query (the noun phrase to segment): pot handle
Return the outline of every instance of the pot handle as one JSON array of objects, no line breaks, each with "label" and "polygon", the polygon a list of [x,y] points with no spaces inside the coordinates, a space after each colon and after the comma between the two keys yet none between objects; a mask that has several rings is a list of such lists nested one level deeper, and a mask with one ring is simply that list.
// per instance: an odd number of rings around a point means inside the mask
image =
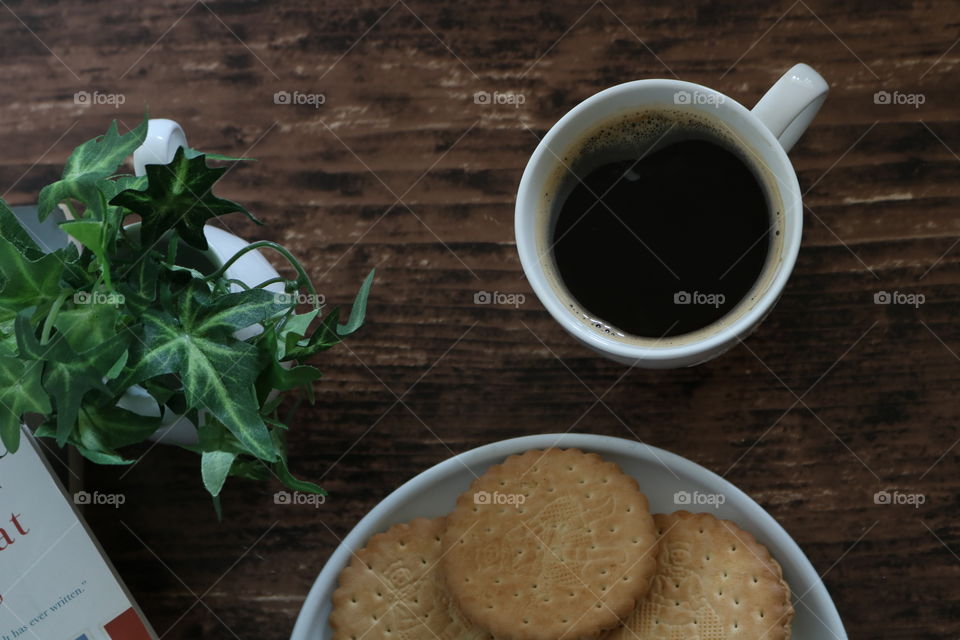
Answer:
[{"label": "pot handle", "polygon": [[145,176],[145,165],[163,164],[171,163],[178,148],[182,147],[187,148],[187,143],[184,131],[177,122],[167,119],[150,119],[148,123],[148,131],[144,142],[133,154],[134,171],[137,176]]}]

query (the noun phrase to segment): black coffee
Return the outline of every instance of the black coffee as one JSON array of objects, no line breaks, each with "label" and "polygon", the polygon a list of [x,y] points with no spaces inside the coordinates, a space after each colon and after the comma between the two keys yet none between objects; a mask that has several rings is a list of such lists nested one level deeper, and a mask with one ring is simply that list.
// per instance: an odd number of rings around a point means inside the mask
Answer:
[{"label": "black coffee", "polygon": [[700,329],[720,319],[742,300],[761,276],[771,244],[772,220],[763,188],[750,168],[738,156],[715,142],[700,139],[676,142],[641,158],[609,163],[594,169],[574,187],[558,213],[553,240],[554,259],[562,281],[585,311],[628,334],[656,338],[679,335]]}]

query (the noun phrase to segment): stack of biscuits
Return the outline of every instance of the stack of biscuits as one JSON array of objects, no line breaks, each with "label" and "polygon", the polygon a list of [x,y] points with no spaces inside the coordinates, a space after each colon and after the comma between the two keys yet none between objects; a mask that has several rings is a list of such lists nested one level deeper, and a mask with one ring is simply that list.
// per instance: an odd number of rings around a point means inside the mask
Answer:
[{"label": "stack of biscuits", "polygon": [[636,481],[615,464],[574,449],[546,449],[511,456],[476,479],[446,518],[412,520],[372,537],[341,573],[329,620],[335,640],[731,640],[789,640],[794,609],[780,567],[762,544],[731,522],[685,511],[652,515]]}]

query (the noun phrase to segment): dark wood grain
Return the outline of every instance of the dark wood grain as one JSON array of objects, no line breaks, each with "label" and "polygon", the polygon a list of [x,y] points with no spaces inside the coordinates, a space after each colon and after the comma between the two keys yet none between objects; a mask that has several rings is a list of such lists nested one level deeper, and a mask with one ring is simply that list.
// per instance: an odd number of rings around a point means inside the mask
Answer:
[{"label": "dark wood grain", "polygon": [[[259,158],[231,172],[219,189],[269,222],[261,229],[229,216],[221,224],[247,238],[266,238],[290,245],[308,266],[330,302],[346,302],[371,266],[378,274],[367,327],[344,347],[323,355],[317,406],[300,410],[291,433],[292,463],[298,473],[321,481],[333,496],[320,511],[273,505],[274,486],[228,485],[221,524],[204,496],[194,455],[167,447],[153,448],[130,472],[88,468],[90,486],[127,494],[123,508],[89,510],[91,524],[156,627],[166,638],[285,638],[311,583],[338,541],[363,514],[400,483],[454,453],[501,438],[571,429],[634,438],[674,451],[726,476],[766,507],[805,549],[833,595],[852,638],[945,638],[960,635],[960,527],[957,523],[960,354],[960,120],[957,116],[960,4],[953,2],[585,2],[233,2],[7,2],[0,10],[0,186],[12,204],[33,202],[76,144],[102,131],[113,116],[132,127],[144,110],[182,122],[194,147]],[[706,365],[674,372],[630,371],[592,355],[568,338],[537,302],[522,275],[513,240],[513,199],[523,166],[540,136],[569,108],[603,87],[642,77],[674,77],[709,84],[751,106],[780,74],[798,60],[810,63],[828,79],[833,91],[815,123],[791,154],[809,205],[797,268],[777,308],[745,345]],[[872,494],[882,488],[925,494],[921,509],[875,505]],[[524,293],[528,301],[518,309],[473,305],[479,289]],[[872,304],[876,290],[923,293],[927,301],[920,309]],[[474,91],[514,91],[526,97],[520,108],[474,104]],[[122,107],[75,105],[75,91],[121,92]],[[874,104],[878,90],[924,94],[920,108]],[[324,93],[323,106],[273,104],[274,91]]]}]

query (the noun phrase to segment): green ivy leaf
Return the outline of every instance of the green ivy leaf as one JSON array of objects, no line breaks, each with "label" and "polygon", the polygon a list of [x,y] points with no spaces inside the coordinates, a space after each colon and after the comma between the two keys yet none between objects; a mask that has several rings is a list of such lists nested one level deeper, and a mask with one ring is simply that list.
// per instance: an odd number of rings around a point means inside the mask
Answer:
[{"label": "green ivy leaf", "polygon": [[322,373],[314,367],[307,365],[300,365],[287,368],[280,365],[277,361],[273,360],[265,377],[265,385],[269,388],[284,391],[306,386],[311,384],[322,377]]},{"label": "green ivy leaf", "polygon": [[59,203],[69,198],[74,198],[83,202],[89,207],[100,201],[102,197],[96,183],[115,174],[117,169],[145,140],[148,124],[146,117],[137,128],[124,135],[119,134],[116,120],[112,121],[106,133],[82,144],[74,150],[67,162],[61,179],[43,188],[40,193],[38,211],[40,220],[44,220]]},{"label": "green ivy leaf", "polygon": [[198,303],[191,306],[191,310],[198,315],[193,316],[198,331],[205,333],[228,335],[236,331],[259,323],[288,309],[288,304],[280,301],[274,293],[263,289],[254,289],[222,295],[211,301],[210,296],[197,286],[191,286],[191,294]]},{"label": "green ivy leaf", "polygon": [[273,300],[271,293],[256,289],[223,296],[218,301],[211,301],[209,292],[194,281],[182,297],[178,317],[151,308],[143,313],[143,333],[132,354],[132,372],[123,385],[133,384],[163,374],[176,374],[180,376],[188,404],[192,407],[208,409],[255,457],[272,462],[278,458],[266,426],[259,415],[253,384],[258,372],[259,351],[254,345],[234,339],[230,331],[260,322],[284,308]]},{"label": "green ivy leaf", "polygon": [[17,351],[16,340],[13,317],[0,322],[0,356],[17,356]]},{"label": "green ivy leaf", "polygon": [[44,253],[22,225],[17,217],[4,201],[0,198],[0,236],[12,243],[27,260],[36,260],[42,257]]},{"label": "green ivy leaf", "polygon": [[[198,444],[187,448],[201,455],[201,475],[206,489],[216,501],[228,477],[235,474],[234,469],[244,463],[240,455],[246,452],[244,448],[219,420],[214,417],[209,417],[198,429]],[[263,467],[263,462],[258,460],[255,464]]]},{"label": "green ivy leaf", "polygon": [[[285,367],[279,361],[276,351],[283,348],[282,343],[275,336],[276,328],[272,326],[267,329],[263,338],[263,347],[262,357],[264,361],[262,371],[256,383],[257,395],[263,401],[274,390],[285,391],[300,387],[306,387],[322,377],[322,373],[317,369],[309,365],[291,366]],[[261,413],[269,413],[267,406],[261,406]]]},{"label": "green ivy leaf", "polygon": [[142,259],[126,271],[126,280],[117,284],[117,291],[124,295],[124,301],[133,313],[139,314],[149,307],[157,299],[158,276],[160,269],[159,263],[151,259]]},{"label": "green ivy leaf", "polygon": [[335,307],[326,315],[313,333],[306,340],[298,340],[297,333],[286,333],[283,360],[287,361],[294,360],[304,360],[317,353],[328,349],[343,341],[337,331],[339,316],[339,308]]},{"label": "green ivy leaf", "polygon": [[15,453],[19,447],[22,415],[27,412],[47,414],[52,411],[47,394],[41,384],[42,363],[34,360],[24,360],[13,357],[0,357],[0,438],[9,452]]},{"label": "green ivy leaf", "polygon": [[[124,465],[133,463],[118,453],[116,449],[143,441],[161,426],[161,418],[145,416],[114,406],[97,407],[85,402],[79,411],[77,427],[70,435],[68,442],[72,445],[86,458],[97,464]],[[53,425],[46,423],[39,427],[35,433],[39,437],[56,438],[57,430]]]},{"label": "green ivy leaf", "polygon": [[120,205],[142,216],[141,243],[143,247],[151,247],[168,231],[175,228],[186,242],[197,249],[205,250],[209,247],[203,233],[203,227],[207,219],[234,212],[242,212],[255,222],[261,223],[240,204],[214,196],[212,190],[214,183],[228,170],[224,167],[212,168],[207,166],[204,155],[187,158],[181,146],[170,165],[146,165],[148,185],[145,190],[129,189],[118,194],[108,202],[112,205]]},{"label": "green ivy leaf", "polygon": [[54,327],[58,330],[59,334],[71,348],[78,352],[86,351],[109,340],[116,332],[117,319],[120,313],[119,307],[109,304],[87,304],[79,305],[72,309],[61,310],[54,321]]},{"label": "green ivy leaf", "polygon": [[308,331],[310,325],[320,312],[320,308],[314,308],[307,312],[302,314],[290,314],[283,321],[282,326],[276,334],[278,341],[278,355],[282,358],[286,350],[287,344],[294,345],[308,336]]},{"label": "green ivy leaf", "polygon": [[231,470],[233,463],[236,458],[236,453],[225,451],[203,451],[201,455],[201,474],[205,487],[211,495],[215,497],[219,495]]},{"label": "green ivy leaf", "polygon": [[125,349],[118,359],[104,375],[107,380],[112,380],[118,377],[122,372],[129,358],[129,350]]},{"label": "green ivy leaf", "polygon": [[104,197],[108,202],[119,193],[128,189],[142,190],[148,186],[148,179],[146,175],[140,176],[126,174],[117,176],[113,179],[108,180],[104,180],[98,183],[99,188]]},{"label": "green ivy leaf", "polygon": [[73,220],[60,223],[59,226],[62,230],[93,252],[97,257],[102,259],[103,255],[103,246],[102,239],[103,223],[99,221],[87,220]]},{"label": "green ivy leaf", "polygon": [[269,479],[273,473],[270,467],[266,465],[261,461],[251,459],[237,458],[232,467],[231,472],[231,476],[259,481],[265,481]]},{"label": "green ivy leaf", "polygon": [[[147,391],[154,398],[158,405],[166,405],[182,388],[178,378],[173,375],[168,375],[143,381],[141,384]],[[183,413],[178,411],[172,407],[169,408],[177,413]]]},{"label": "green ivy leaf", "polygon": [[59,252],[48,254],[36,260],[32,260],[24,256],[13,243],[4,238],[0,238],[0,273],[3,277],[3,284],[0,290],[0,319],[8,319],[27,307],[39,306],[57,297],[60,291],[60,280],[64,267],[63,259]]},{"label": "green ivy leaf", "polygon": [[15,325],[20,358],[44,361],[42,382],[43,388],[55,401],[57,413],[57,440],[59,447],[64,445],[77,420],[77,415],[83,398],[87,392],[94,390],[111,393],[101,380],[102,375],[121,357],[130,340],[130,332],[117,333],[108,340],[89,350],[79,353],[75,352],[66,340],[56,337],[46,344],[39,344],[29,320],[29,309],[17,314]]},{"label": "green ivy leaf", "polygon": [[281,431],[273,431],[272,436],[279,454],[279,460],[273,465],[273,469],[278,478],[284,485],[292,490],[322,495],[328,495],[326,491],[317,485],[311,482],[298,479],[290,472],[287,459],[285,442]]},{"label": "green ivy leaf", "polygon": [[104,222],[84,219],[68,221],[59,224],[60,229],[72,237],[94,254],[99,262],[100,268],[105,274],[109,274],[110,264],[105,254],[104,237]]},{"label": "green ivy leaf", "polygon": [[77,289],[81,289],[91,284],[96,280],[86,270],[77,248],[73,243],[69,243],[64,247],[55,251],[52,255],[57,256],[63,266],[63,270],[61,279],[67,286]]},{"label": "green ivy leaf", "polygon": [[147,188],[147,176],[121,175],[108,179],[100,180],[97,184],[105,204],[103,219],[108,228],[104,245],[107,252],[113,254],[116,250],[116,242],[122,226],[124,218],[127,212],[123,207],[106,205],[111,199],[121,192],[130,189],[141,190]]},{"label": "green ivy leaf", "polygon": [[370,289],[374,280],[375,270],[371,270],[361,286],[354,300],[349,317],[346,323],[337,327],[337,334],[342,337],[348,336],[361,327],[365,319],[366,307]]}]

